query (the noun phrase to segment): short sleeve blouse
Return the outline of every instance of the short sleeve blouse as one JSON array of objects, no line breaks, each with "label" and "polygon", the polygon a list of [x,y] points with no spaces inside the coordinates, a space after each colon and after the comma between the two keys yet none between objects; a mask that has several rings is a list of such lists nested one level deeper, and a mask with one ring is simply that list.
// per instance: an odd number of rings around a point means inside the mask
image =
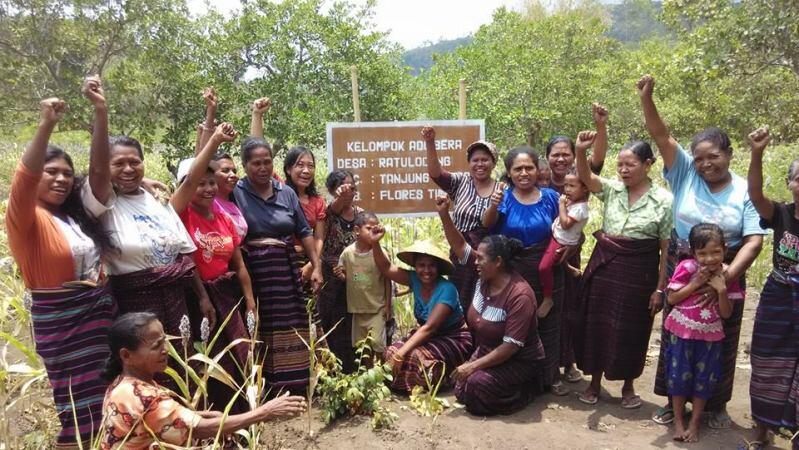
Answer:
[{"label": "short sleeve blouse", "polygon": [[418,323],[421,325],[425,324],[434,308],[438,304],[443,304],[449,307],[452,311],[442,327],[446,330],[459,326],[464,319],[462,307],[459,301],[457,289],[453,283],[441,277],[437,280],[436,285],[429,300],[425,302],[421,293],[421,281],[415,271],[408,271],[414,296],[414,315]]},{"label": "short sleeve blouse", "polygon": [[672,194],[651,182],[651,188],[631,206],[629,205],[628,192],[623,182],[601,178],[602,190],[594,195],[604,203],[602,230],[609,235],[618,236],[623,236],[634,239],[653,239],[666,240],[670,238],[673,223],[672,208]]},{"label": "short sleeve blouse", "polygon": [[[451,212],[456,228],[463,233],[482,228],[482,218],[483,214],[490,204],[490,195],[486,197],[481,197],[476,188],[472,176],[468,173],[452,173],[442,170],[441,176],[432,179],[439,187],[447,193],[453,203],[453,208]],[[497,188],[498,182],[496,182],[492,192]]]},{"label": "short sleeve blouse", "polygon": [[551,228],[554,221],[559,214],[558,195],[553,189],[541,188],[539,200],[532,204],[527,205],[519,202],[513,194],[513,188],[507,188],[504,193],[504,197],[497,209],[499,217],[491,232],[495,234],[501,234],[507,237],[519,239],[527,247],[549,240],[552,232]]},{"label": "short sleeve blouse", "polygon": [[213,219],[210,220],[198,213],[190,203],[180,216],[197,249],[193,254],[193,258],[203,280],[208,281],[215,279],[229,271],[229,265],[236,247],[241,244],[241,240],[230,217],[218,207],[213,208]]}]

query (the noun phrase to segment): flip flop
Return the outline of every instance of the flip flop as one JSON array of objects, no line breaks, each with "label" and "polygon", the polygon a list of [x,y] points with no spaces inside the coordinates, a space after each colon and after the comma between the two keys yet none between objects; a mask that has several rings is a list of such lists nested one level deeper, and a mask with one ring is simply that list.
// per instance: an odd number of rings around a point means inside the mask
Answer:
[{"label": "flip flop", "polygon": [[575,370],[567,372],[567,373],[564,378],[567,382],[571,383],[575,383],[579,382],[583,380],[583,376],[581,372],[579,370],[575,369]]},{"label": "flip flop", "polygon": [[583,403],[589,405],[596,405],[598,402],[599,398],[598,394],[584,392],[578,394],[578,400]]},{"label": "flip flop", "polygon": [[663,425],[667,425],[673,422],[675,417],[673,409],[665,407],[659,407],[655,412],[652,417],[652,421],[658,424]]},{"label": "flip flop", "polygon": [[556,383],[550,386],[550,389],[551,393],[557,396],[565,396],[569,394],[570,390],[567,388],[565,386],[562,382],[556,382]]},{"label": "flip flop", "polygon": [[636,409],[642,407],[642,401],[639,395],[636,395],[625,397],[622,400],[621,407],[624,409]]}]

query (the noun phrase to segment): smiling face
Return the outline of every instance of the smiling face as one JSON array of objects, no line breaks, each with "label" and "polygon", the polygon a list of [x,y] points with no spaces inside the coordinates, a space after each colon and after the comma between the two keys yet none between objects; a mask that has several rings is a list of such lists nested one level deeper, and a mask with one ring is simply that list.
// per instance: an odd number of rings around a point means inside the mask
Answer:
[{"label": "smiling face", "polygon": [[647,179],[648,173],[652,163],[651,161],[642,162],[637,155],[627,148],[620,152],[617,158],[617,171],[625,186],[629,187],[636,186],[643,182]]},{"label": "smiling face", "polygon": [[713,184],[725,181],[730,177],[729,167],[732,154],[721,149],[713,143],[708,141],[701,141],[693,148],[693,160],[694,168],[707,183]]},{"label": "smiling face", "polygon": [[561,141],[552,146],[549,156],[547,157],[551,172],[555,176],[560,180],[567,174],[574,164],[575,156],[568,142]]},{"label": "smiling face", "polygon": [[495,166],[495,163],[488,151],[479,149],[473,151],[469,160],[469,172],[476,181],[483,181],[489,179]]},{"label": "smiling face", "polygon": [[414,269],[422,284],[429,286],[435,283],[439,273],[438,266],[436,259],[432,256],[419,254],[414,257]]},{"label": "smiling face", "polygon": [[271,151],[264,147],[258,147],[251,151],[249,160],[246,163],[245,170],[250,182],[258,186],[267,186],[271,181],[273,173],[273,161]]},{"label": "smiling face", "polygon": [[289,174],[291,180],[298,189],[304,192],[311,184],[314,180],[315,172],[315,162],[312,154],[308,153],[303,153],[289,170]]},{"label": "smiling face", "polygon": [[37,197],[39,202],[48,209],[53,210],[58,209],[65,201],[72,190],[74,185],[74,171],[65,158],[57,157],[45,163],[42,176],[38,184]]},{"label": "smiling face", "polygon": [[151,376],[166,370],[168,361],[168,355],[166,343],[166,337],[161,322],[157,320],[152,320],[142,331],[138,347],[134,349],[123,348],[120,352],[120,357],[123,363],[123,367],[130,372]]},{"label": "smiling face", "polygon": [[218,193],[218,186],[215,174],[207,171],[206,173],[198,186],[191,201],[194,205],[199,207],[202,209],[210,209],[214,200]]},{"label": "smiling face", "polygon": [[537,167],[533,159],[529,154],[521,153],[517,155],[512,164],[509,171],[509,175],[513,183],[514,187],[522,191],[527,191],[533,189],[537,180],[538,175],[537,171]]},{"label": "smiling face", "polygon": [[227,198],[233,190],[239,178],[237,174],[237,169],[235,164],[232,160],[225,158],[217,160],[217,170],[215,171],[216,181],[218,188],[218,194],[222,197]]},{"label": "smiling face", "polygon": [[723,245],[716,239],[711,239],[701,248],[693,250],[694,257],[702,268],[707,268],[713,272],[716,273],[721,270],[724,259],[725,249]]},{"label": "smiling face", "polygon": [[110,171],[112,182],[119,190],[122,194],[131,194],[137,192],[141,185],[141,182],[144,176],[144,165],[138,151],[135,147],[122,145],[114,145],[111,150],[110,167]]},{"label": "smiling face", "polygon": [[499,257],[491,259],[489,249],[489,245],[481,242],[475,252],[475,258],[476,270],[480,279],[485,282],[492,280],[501,270],[502,261]]}]

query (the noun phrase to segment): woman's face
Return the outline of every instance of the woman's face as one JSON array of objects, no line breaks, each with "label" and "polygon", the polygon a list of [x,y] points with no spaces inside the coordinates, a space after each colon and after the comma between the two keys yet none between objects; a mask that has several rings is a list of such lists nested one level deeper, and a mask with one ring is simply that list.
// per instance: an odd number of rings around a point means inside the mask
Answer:
[{"label": "woman's face", "polygon": [[135,373],[139,373],[147,375],[152,375],[162,372],[167,368],[168,358],[166,339],[162,324],[158,320],[154,320],[147,325],[143,331],[139,345],[135,350],[124,349],[120,352],[125,369],[131,370]]},{"label": "woman's face", "polygon": [[729,178],[729,167],[731,158],[731,154],[724,151],[714,144],[708,141],[702,141],[693,148],[693,162],[695,169],[704,180],[708,183],[717,183],[725,180]]},{"label": "woman's face", "polygon": [[558,142],[552,146],[550,153],[547,159],[552,173],[559,179],[563,178],[573,166],[575,157],[568,142]]},{"label": "woman's face", "polygon": [[303,153],[297,160],[293,166],[289,169],[289,174],[294,185],[304,192],[310,185],[313,182],[315,174],[315,164],[313,156],[308,153]]},{"label": "woman's face", "polygon": [[643,182],[647,179],[649,170],[651,167],[651,161],[642,162],[632,151],[627,149],[620,152],[617,159],[617,171],[625,186],[629,187],[636,186]]},{"label": "woman's face", "polygon": [[251,182],[257,185],[264,186],[268,185],[271,181],[273,172],[273,162],[271,153],[266,147],[259,147],[251,151],[250,157],[245,166],[246,173]]},{"label": "woman's face", "polygon": [[226,197],[232,192],[238,180],[237,169],[235,163],[231,160],[225,158],[217,161],[218,168],[215,173],[217,186],[219,191],[219,195]]},{"label": "woman's face", "polygon": [[422,284],[427,285],[434,284],[438,276],[438,266],[435,258],[427,255],[417,255],[414,261],[414,269]]},{"label": "woman's face", "polygon": [[74,185],[74,171],[64,158],[55,158],[45,163],[42,176],[38,185],[37,197],[40,202],[50,208],[56,209],[64,203],[72,190]]},{"label": "woman's face", "polygon": [[501,270],[501,259],[499,258],[491,259],[489,255],[489,249],[488,245],[484,243],[480,243],[475,253],[476,259],[476,270],[480,279],[487,282],[492,280]]},{"label": "woman's face", "polygon": [[215,198],[219,191],[216,179],[216,175],[211,173],[206,173],[197,188],[192,199],[192,203],[204,209],[210,209]]},{"label": "woman's face", "polygon": [[537,167],[533,159],[530,155],[522,153],[516,156],[510,169],[509,174],[515,188],[523,191],[527,191],[534,188],[538,178]]},{"label": "woman's face", "polygon": [[472,177],[478,181],[483,181],[490,178],[495,166],[495,163],[490,154],[483,150],[473,150],[472,156],[469,160],[469,170]]},{"label": "woman's face", "polygon": [[112,182],[119,190],[122,194],[131,194],[137,192],[140,187],[144,174],[144,166],[143,161],[135,147],[120,145],[116,145],[111,149],[110,170]]}]

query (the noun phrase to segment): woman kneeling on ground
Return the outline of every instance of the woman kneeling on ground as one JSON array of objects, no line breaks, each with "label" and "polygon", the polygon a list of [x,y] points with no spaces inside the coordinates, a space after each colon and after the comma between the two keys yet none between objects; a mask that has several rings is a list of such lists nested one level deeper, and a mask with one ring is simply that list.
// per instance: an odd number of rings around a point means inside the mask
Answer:
[{"label": "woman kneeling on ground", "polygon": [[305,410],[305,400],[298,396],[280,396],[246,413],[226,416],[217,411],[194,411],[183,406],[173,398],[171,392],[156,383],[153,377],[166,369],[168,357],[165,332],[162,325],[155,314],[148,312],[126,313],[117,319],[111,327],[108,336],[111,351],[103,375],[109,381],[113,380],[106,393],[103,407],[104,415],[102,428],[105,432],[100,449],[105,450],[120,448],[150,448],[152,444],[189,445],[191,440],[200,440],[229,434],[259,422],[298,415]]}]

